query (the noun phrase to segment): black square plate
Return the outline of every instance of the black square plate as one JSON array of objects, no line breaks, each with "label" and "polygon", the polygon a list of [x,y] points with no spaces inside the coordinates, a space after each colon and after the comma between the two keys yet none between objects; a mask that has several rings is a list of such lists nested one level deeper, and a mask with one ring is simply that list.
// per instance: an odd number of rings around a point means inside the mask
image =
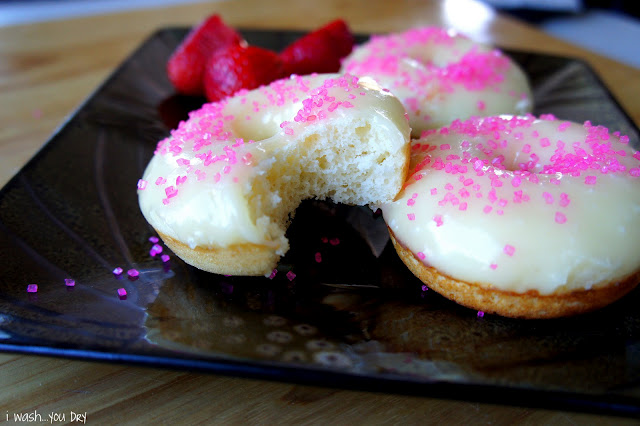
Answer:
[{"label": "black square plate", "polygon": [[[165,75],[165,63],[187,29],[165,29],[154,34],[92,95],[24,168],[0,191],[0,350],[177,368],[341,387],[609,413],[634,416],[640,414],[640,292],[635,291],[612,306],[592,314],[561,320],[525,321],[478,315],[422,288],[395,255],[382,219],[365,209],[314,201],[303,202],[289,231],[291,248],[273,279],[222,276],[204,273],[186,265],[173,255],[167,264],[149,254],[153,232],[139,212],[135,187],[159,139],[204,100],[175,95]],[[574,59],[508,51],[525,69],[534,87],[537,114],[550,112],[561,118],[601,124],[628,135],[637,148],[640,133],[588,66]],[[278,50],[301,34],[292,32],[245,31],[248,42]],[[137,279],[128,279],[126,271],[135,268],[142,273]],[[28,283],[40,286],[37,293],[26,292]],[[111,271],[117,266],[126,272],[118,278]],[[65,279],[75,279],[75,287],[65,286]],[[119,297],[117,289],[125,288],[127,297]]]}]

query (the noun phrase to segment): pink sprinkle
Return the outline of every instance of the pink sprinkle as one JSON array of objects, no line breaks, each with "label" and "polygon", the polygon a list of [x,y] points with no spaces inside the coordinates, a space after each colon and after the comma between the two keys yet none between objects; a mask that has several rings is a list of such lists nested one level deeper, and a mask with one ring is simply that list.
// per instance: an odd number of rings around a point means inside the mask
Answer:
[{"label": "pink sprinkle", "polygon": [[519,187],[521,183],[521,178],[517,176],[513,178],[511,182],[513,187]]},{"label": "pink sprinkle", "polygon": [[290,280],[288,281],[293,281],[295,279],[296,275],[293,271],[288,271],[286,275],[286,277]]},{"label": "pink sprinkle", "polygon": [[275,278],[275,277],[277,273],[277,269],[273,269],[271,273],[268,278],[271,279]]},{"label": "pink sprinkle", "polygon": [[165,193],[167,196],[167,198],[171,198],[176,196],[178,192],[178,191],[175,187],[171,186],[169,186],[165,188]]},{"label": "pink sprinkle", "polygon": [[531,146],[529,144],[525,144],[522,149],[522,152],[525,153],[530,153],[531,149]]},{"label": "pink sprinkle", "polygon": [[508,244],[504,246],[504,253],[508,255],[509,256],[513,256],[513,255],[515,252],[515,248],[512,246]]},{"label": "pink sprinkle", "polygon": [[150,250],[150,252],[149,252],[152,257],[154,257],[158,254],[162,253],[163,249],[159,244],[154,244]]},{"label": "pink sprinkle", "polygon": [[292,128],[288,127],[286,128],[285,129],[285,134],[289,135],[293,135],[294,132]]},{"label": "pink sprinkle", "polygon": [[125,289],[124,288],[120,288],[116,290],[118,295],[121,299],[126,299],[127,293]]},{"label": "pink sprinkle", "polygon": [[123,273],[123,269],[121,267],[117,267],[111,272],[115,275],[118,276],[122,274]]},{"label": "pink sprinkle", "polygon": [[156,185],[160,185],[166,183],[166,179],[162,177],[158,177],[155,182]]},{"label": "pink sprinkle", "polygon": [[493,270],[497,269],[498,265],[494,263],[490,265],[490,268]]},{"label": "pink sprinkle", "polygon": [[477,105],[478,110],[483,111],[486,109],[486,105],[485,102],[481,101],[479,101],[478,100]]},{"label": "pink sprinkle", "polygon": [[137,183],[137,188],[140,190],[145,190],[147,186],[147,181],[142,179],[139,179]]},{"label": "pink sprinkle", "polygon": [[165,254],[161,256],[161,259],[163,263],[167,263],[170,259],[170,256],[166,254]]},{"label": "pink sprinkle", "polygon": [[151,236],[148,240],[153,243],[154,243],[154,244],[159,242],[159,238],[155,236]]},{"label": "pink sprinkle", "polygon": [[340,245],[340,241],[338,237],[334,238],[330,240],[329,241],[330,244],[334,246],[338,245],[339,243]]},{"label": "pink sprinkle", "polygon": [[408,219],[411,221],[415,220],[415,215],[414,213],[410,213],[408,214],[407,215]]},{"label": "pink sprinkle", "polygon": [[588,185],[595,185],[597,180],[596,176],[586,176],[585,179],[585,184]]},{"label": "pink sprinkle", "polygon": [[185,176],[178,176],[176,179],[176,186],[183,184],[187,179],[187,178],[186,174]]},{"label": "pink sprinkle", "polygon": [[561,212],[556,212],[555,215],[555,222],[559,224],[564,224],[567,220],[566,215]]},{"label": "pink sprinkle", "polygon": [[411,198],[412,199],[407,200],[407,206],[413,206],[415,203],[415,199]]},{"label": "pink sprinkle", "polygon": [[437,194],[437,190],[436,188],[432,188],[430,191],[431,196],[432,195],[436,195]]},{"label": "pink sprinkle", "polygon": [[451,149],[450,144],[444,144],[440,145],[440,150],[449,150]]},{"label": "pink sprinkle", "polygon": [[27,287],[27,292],[32,293],[36,293],[38,290],[38,285],[36,284],[29,284]]},{"label": "pink sprinkle", "polygon": [[483,318],[484,316],[484,312],[482,311],[478,311],[477,313],[477,317],[479,318]]},{"label": "pink sprinkle", "polygon": [[131,269],[127,271],[128,276],[132,278],[135,278],[139,276],[139,271],[135,269]]},{"label": "pink sprinkle", "polygon": [[492,210],[492,206],[488,205],[487,205],[483,208],[483,212],[486,214],[490,213]]},{"label": "pink sprinkle", "polygon": [[426,257],[426,255],[422,252],[417,252],[417,257],[422,260],[424,260]]},{"label": "pink sprinkle", "polygon": [[459,206],[459,210],[462,211],[466,211],[467,209],[467,202],[462,202]]},{"label": "pink sprinkle", "polygon": [[436,223],[436,226],[439,227],[443,225],[443,219],[442,215],[435,215],[433,218],[433,219]]},{"label": "pink sprinkle", "polygon": [[316,252],[315,255],[315,260],[317,263],[321,263],[322,261],[322,256],[320,252]]},{"label": "pink sprinkle", "polygon": [[71,287],[75,286],[75,280],[66,278],[68,279],[63,280],[65,281],[65,286]]}]

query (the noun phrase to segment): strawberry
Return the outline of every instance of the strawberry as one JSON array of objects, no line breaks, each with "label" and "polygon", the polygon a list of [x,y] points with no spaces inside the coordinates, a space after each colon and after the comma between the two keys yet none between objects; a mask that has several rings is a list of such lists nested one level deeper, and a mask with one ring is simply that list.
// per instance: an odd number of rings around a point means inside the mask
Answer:
[{"label": "strawberry", "polygon": [[315,73],[338,72],[341,66],[340,61],[352,51],[354,44],[354,38],[346,23],[339,18],[318,29],[309,33],[295,41],[284,49],[280,55],[284,62],[287,74],[294,73],[300,75]]},{"label": "strawberry", "polygon": [[226,25],[218,15],[212,15],[191,31],[173,53],[167,64],[167,73],[170,81],[179,93],[190,95],[200,95],[204,94],[202,79],[207,59],[218,50],[227,46],[241,44],[244,40],[234,29]]},{"label": "strawberry", "polygon": [[283,62],[276,52],[255,46],[232,45],[213,54],[207,63],[204,74],[204,86],[207,99],[211,102],[217,101],[233,94],[242,89],[250,90],[269,83],[284,76]]}]

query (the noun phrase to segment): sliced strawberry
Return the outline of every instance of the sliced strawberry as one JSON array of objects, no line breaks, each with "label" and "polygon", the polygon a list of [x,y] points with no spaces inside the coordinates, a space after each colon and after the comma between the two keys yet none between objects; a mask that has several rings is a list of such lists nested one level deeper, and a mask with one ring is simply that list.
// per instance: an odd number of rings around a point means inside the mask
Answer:
[{"label": "sliced strawberry", "polygon": [[218,50],[227,46],[242,44],[243,38],[234,29],[225,24],[219,15],[212,15],[191,31],[173,53],[167,64],[168,77],[178,92],[190,95],[200,95],[204,94],[202,79],[207,59]]},{"label": "sliced strawberry", "polygon": [[354,44],[354,38],[345,21],[339,19],[333,21],[318,29],[305,35],[285,48],[280,55],[285,64],[286,73],[290,74],[294,73],[300,75],[315,73],[336,72],[340,70],[340,61],[352,51]]},{"label": "sliced strawberry", "polygon": [[207,99],[211,102],[217,101],[233,94],[242,89],[253,89],[271,82],[284,76],[283,63],[278,54],[269,50],[254,46],[234,45],[221,50],[213,54],[207,63],[204,74],[204,86]]}]

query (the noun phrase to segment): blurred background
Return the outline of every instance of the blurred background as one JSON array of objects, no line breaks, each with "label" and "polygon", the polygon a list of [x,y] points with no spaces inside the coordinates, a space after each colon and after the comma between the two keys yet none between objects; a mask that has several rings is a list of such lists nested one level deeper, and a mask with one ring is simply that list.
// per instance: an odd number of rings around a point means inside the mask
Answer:
[{"label": "blurred background", "polygon": [[[640,1],[632,0],[480,0],[505,13],[512,15],[533,25],[555,36],[640,69]],[[115,12],[125,10],[167,6],[178,3],[203,2],[212,0],[44,0],[0,0],[0,26],[4,26],[85,15]]]}]

